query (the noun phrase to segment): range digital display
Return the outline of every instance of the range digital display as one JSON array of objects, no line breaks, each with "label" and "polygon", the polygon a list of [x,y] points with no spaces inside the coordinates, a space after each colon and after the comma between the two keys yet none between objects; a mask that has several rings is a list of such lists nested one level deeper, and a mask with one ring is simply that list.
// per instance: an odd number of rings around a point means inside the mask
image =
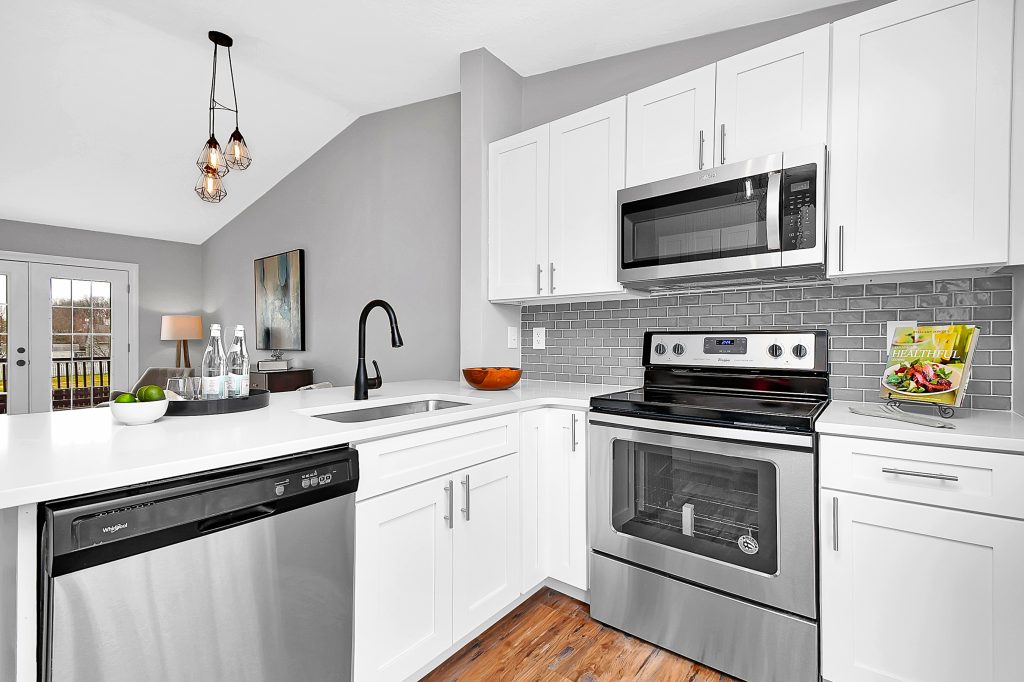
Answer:
[{"label": "range digital display", "polygon": [[735,345],[735,339],[716,339],[715,341],[716,345],[723,346],[728,346]]},{"label": "range digital display", "polygon": [[704,337],[704,353],[709,355],[720,354],[746,354],[747,350],[747,337]]}]

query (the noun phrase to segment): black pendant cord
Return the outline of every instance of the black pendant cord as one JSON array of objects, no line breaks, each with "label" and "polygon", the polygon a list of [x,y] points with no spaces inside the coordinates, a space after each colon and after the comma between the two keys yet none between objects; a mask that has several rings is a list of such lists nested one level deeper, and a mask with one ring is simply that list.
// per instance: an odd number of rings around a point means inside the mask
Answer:
[{"label": "black pendant cord", "polygon": [[215,93],[217,69],[218,47],[215,42],[213,59],[213,63],[210,98],[209,105],[209,134],[210,138],[214,138],[215,116]]},{"label": "black pendant cord", "polygon": [[238,128],[238,112],[237,97],[233,72],[233,65],[231,57],[231,49],[229,46],[227,49],[229,65],[229,72],[231,80],[234,110],[236,123],[236,131]]}]

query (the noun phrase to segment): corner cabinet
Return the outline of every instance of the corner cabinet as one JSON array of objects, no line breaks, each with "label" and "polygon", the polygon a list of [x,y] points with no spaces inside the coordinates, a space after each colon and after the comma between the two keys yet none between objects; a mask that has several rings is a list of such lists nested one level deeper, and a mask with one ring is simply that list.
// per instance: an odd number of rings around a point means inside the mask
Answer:
[{"label": "corner cabinet", "polygon": [[715,82],[716,66],[712,64],[629,94],[627,100],[626,184],[631,187],[696,171],[713,165],[714,153]]},{"label": "corner cabinet", "polygon": [[827,140],[830,26],[823,25],[718,62],[715,90],[715,166],[812,145],[822,145]]},{"label": "corner cabinet", "polygon": [[522,414],[521,455],[523,515],[522,591],[527,592],[549,577],[582,590],[588,589],[587,561],[588,557],[586,481],[586,412],[557,409],[539,409]]},{"label": "corner cabinet", "polygon": [[624,185],[626,104],[622,97],[564,118],[492,143],[489,148],[489,273],[489,300],[515,302],[540,298],[622,293],[617,280],[616,194]]},{"label": "corner cabinet", "polygon": [[356,506],[354,676],[356,680],[405,680],[448,649],[457,641],[517,598],[520,594],[519,509],[517,457],[509,455],[360,502]]},{"label": "corner cabinet", "polygon": [[1001,265],[1008,259],[1009,161],[1013,0],[898,0],[833,23],[829,220],[830,232],[829,276]]}]

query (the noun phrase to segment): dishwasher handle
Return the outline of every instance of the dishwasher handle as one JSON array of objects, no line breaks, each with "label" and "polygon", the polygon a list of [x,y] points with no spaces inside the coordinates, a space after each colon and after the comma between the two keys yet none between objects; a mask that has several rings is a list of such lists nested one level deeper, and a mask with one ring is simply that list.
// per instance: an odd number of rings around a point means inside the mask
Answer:
[{"label": "dishwasher handle", "polygon": [[197,524],[197,529],[200,534],[205,534],[244,524],[274,514],[276,510],[276,504],[258,504],[243,509],[231,511],[217,516],[201,520]]}]

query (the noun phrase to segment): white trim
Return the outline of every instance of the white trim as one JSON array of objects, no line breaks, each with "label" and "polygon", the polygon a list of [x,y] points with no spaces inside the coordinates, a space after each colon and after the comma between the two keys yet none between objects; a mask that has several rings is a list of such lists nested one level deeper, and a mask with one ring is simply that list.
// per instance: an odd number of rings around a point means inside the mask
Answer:
[{"label": "white trim", "polygon": [[128,273],[129,291],[128,301],[129,311],[128,339],[129,345],[128,366],[129,376],[138,378],[139,371],[139,264],[135,263],[30,253],[0,250],[0,260],[7,260],[41,264],[73,266],[124,271]]}]

